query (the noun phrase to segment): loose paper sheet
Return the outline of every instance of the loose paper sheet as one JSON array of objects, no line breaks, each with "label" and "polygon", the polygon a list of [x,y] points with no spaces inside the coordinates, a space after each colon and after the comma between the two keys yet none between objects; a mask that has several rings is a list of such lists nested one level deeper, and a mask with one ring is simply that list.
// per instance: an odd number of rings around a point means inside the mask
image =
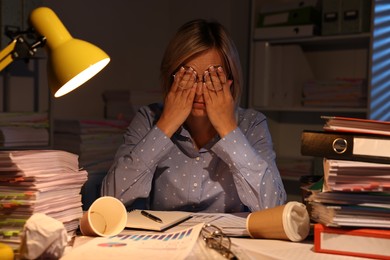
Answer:
[{"label": "loose paper sheet", "polygon": [[164,252],[164,259],[184,259],[190,252],[193,248],[199,236],[203,223],[181,230],[167,233],[153,232],[140,232],[121,234],[110,237],[98,237],[88,242],[73,249],[62,258],[62,260],[73,260],[78,259],[89,260],[102,260],[111,259],[114,255],[116,259],[140,259],[144,260],[151,259],[153,260],[161,258],[161,252]]}]

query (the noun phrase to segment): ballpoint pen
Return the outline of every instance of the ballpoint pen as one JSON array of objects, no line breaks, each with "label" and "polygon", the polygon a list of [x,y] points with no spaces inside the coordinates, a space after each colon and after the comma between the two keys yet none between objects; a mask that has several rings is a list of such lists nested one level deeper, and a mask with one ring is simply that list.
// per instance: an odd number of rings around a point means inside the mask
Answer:
[{"label": "ballpoint pen", "polygon": [[161,223],[163,222],[160,218],[143,210],[142,209],[141,214],[144,216],[156,222]]}]

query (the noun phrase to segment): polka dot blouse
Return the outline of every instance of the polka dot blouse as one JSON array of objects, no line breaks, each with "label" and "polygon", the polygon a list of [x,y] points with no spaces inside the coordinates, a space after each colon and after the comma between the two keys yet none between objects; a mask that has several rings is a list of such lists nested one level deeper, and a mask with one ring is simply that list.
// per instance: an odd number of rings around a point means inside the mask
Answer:
[{"label": "polka dot blouse", "polygon": [[128,209],[135,208],[144,208],[156,210],[179,210],[197,212],[232,212],[255,211],[272,207],[283,204],[287,198],[280,175],[275,163],[275,154],[265,116],[260,112],[250,109],[237,109],[238,127],[223,138],[217,136],[201,149],[195,149],[191,136],[185,127],[181,127],[170,139],[155,125],[162,110],[162,105],[158,104],[141,107],[130,124],[124,136],[124,142],[119,148],[115,156],[115,161],[102,183],[102,195],[113,196],[121,200]]}]

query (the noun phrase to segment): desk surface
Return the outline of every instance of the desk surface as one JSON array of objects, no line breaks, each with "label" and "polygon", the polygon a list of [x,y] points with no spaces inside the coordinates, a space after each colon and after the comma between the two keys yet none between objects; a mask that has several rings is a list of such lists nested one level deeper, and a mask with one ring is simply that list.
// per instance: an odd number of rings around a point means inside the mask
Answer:
[{"label": "desk surface", "polygon": [[311,260],[315,259],[324,260],[352,260],[363,259],[367,260],[367,258],[361,258],[355,257],[321,253],[317,253],[313,251],[313,241],[309,240],[301,242],[293,242],[277,240],[255,239],[233,238],[232,240],[233,244],[243,250],[248,257],[247,259],[288,259]]},{"label": "desk surface", "polygon": [[[363,259],[367,260],[367,258],[362,258],[321,253],[317,253],[313,251],[313,242],[312,237],[302,242],[294,242],[278,240],[242,238],[237,238],[231,238],[232,244],[232,251],[237,255],[240,260],[269,259],[291,259],[310,260],[314,259],[327,260],[352,260]],[[186,259],[212,259],[221,260],[226,259],[213,249],[207,247],[204,241],[199,236],[193,249]],[[74,247],[78,247],[94,239],[94,237],[79,236],[75,238]],[[189,227],[184,223],[165,231],[165,233],[178,231]],[[121,232],[122,235],[135,234],[146,231],[139,231],[128,229]],[[159,255],[160,259],[164,259],[164,250],[160,250]],[[149,234],[162,234],[162,232],[154,232],[150,231]],[[120,260],[120,256],[115,256],[115,250],[113,250],[113,256]],[[67,248],[66,253],[72,251],[72,248]]]},{"label": "desk surface", "polygon": [[[290,259],[309,260],[359,260],[357,259],[366,260],[368,258],[362,258],[346,256],[321,253],[317,253],[313,251],[313,241],[293,242],[277,240],[243,238],[232,238],[232,250],[236,253],[240,260],[277,259],[285,259],[292,260]],[[200,238],[199,238],[194,248],[186,259],[222,260],[227,260],[223,257],[218,253],[212,249],[206,247],[204,241]],[[94,238],[92,237],[80,236],[76,238],[74,246],[78,247]],[[162,249],[160,259],[164,259],[164,252]]]}]

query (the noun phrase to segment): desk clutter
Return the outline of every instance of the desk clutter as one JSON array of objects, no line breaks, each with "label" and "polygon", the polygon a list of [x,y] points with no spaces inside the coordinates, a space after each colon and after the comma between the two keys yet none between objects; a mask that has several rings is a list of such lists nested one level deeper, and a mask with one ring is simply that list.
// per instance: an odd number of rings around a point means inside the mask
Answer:
[{"label": "desk clutter", "polygon": [[67,233],[72,234],[76,231],[79,225],[79,220],[83,214],[80,191],[82,186],[87,181],[87,171],[79,169],[78,156],[74,154],[58,150],[26,150],[22,151],[0,151],[0,242],[9,245],[17,252],[19,249],[24,230],[25,225],[29,218],[38,213],[43,214],[62,223],[65,228]]},{"label": "desk clutter", "polygon": [[[238,215],[225,213],[214,213],[144,210],[137,209],[127,213],[119,200],[109,196],[105,196],[96,200],[84,215],[80,223],[82,233],[91,237],[89,241],[72,249],[64,255],[63,259],[106,259],[114,255],[120,258],[152,259],[163,255],[164,259],[199,259],[230,259],[248,259],[242,251],[231,242],[231,237],[246,237],[276,239],[287,241],[303,241],[309,233],[309,218],[304,204],[297,202],[290,202],[285,205],[261,211]],[[210,257],[213,255],[201,255],[189,256],[194,251],[197,240],[201,240],[200,246],[217,254],[217,258]],[[122,220],[127,216],[127,223]],[[116,222],[111,220],[117,218]]]},{"label": "desk clutter", "polygon": [[[324,177],[322,182],[311,185],[311,194],[307,199],[307,205],[297,202],[289,202],[284,205],[251,213],[241,217],[225,213],[191,213],[181,212],[177,219],[178,212],[168,212],[147,210],[145,215],[139,210],[129,214],[118,199],[111,197],[103,197],[96,199],[87,212],[83,214],[82,207],[81,188],[87,180],[87,171],[79,169],[79,155],[60,150],[0,151],[0,244],[11,246],[16,253],[23,253],[24,248],[36,242],[41,246],[47,243],[47,239],[34,238],[34,234],[45,233],[45,238],[51,236],[56,246],[51,253],[44,248],[45,253],[64,254],[62,259],[106,259],[114,253],[116,257],[159,257],[163,251],[164,256],[184,258],[189,257],[196,248],[204,253],[209,249],[218,255],[228,254],[228,259],[255,259],[245,255],[249,252],[265,255],[256,244],[269,243],[281,245],[284,241],[291,248],[301,247],[305,250],[307,259],[312,259],[320,253],[324,259],[332,259],[333,255],[344,255],[382,259],[390,259],[390,181],[390,152],[388,148],[390,140],[390,123],[372,120],[336,117],[323,117],[325,122],[323,131],[303,131],[302,136],[302,154],[323,158]],[[132,223],[131,228],[126,228],[127,223],[139,218],[165,225],[169,223],[167,216],[175,217],[174,225],[161,231],[157,231],[150,227],[138,228]],[[91,237],[89,242],[75,245],[68,250],[63,248],[70,237],[79,238],[75,231],[80,228],[84,237]],[[314,229],[314,245],[305,240],[309,234],[310,218]],[[85,221],[90,224],[92,232],[87,231],[81,227]],[[247,253],[242,246],[241,241],[245,241],[249,245]],[[274,251],[281,254],[283,249]],[[26,237],[31,237],[28,245]],[[36,244],[33,249],[38,251]]]},{"label": "desk clutter", "polygon": [[301,142],[301,151],[303,155],[322,156],[323,160],[324,175],[322,189],[313,192],[308,198],[311,219],[316,222],[314,237],[315,251],[320,252],[380,259],[390,259],[390,152],[389,148],[390,140],[390,122],[353,118],[324,116],[325,122],[323,131],[303,131]]}]

